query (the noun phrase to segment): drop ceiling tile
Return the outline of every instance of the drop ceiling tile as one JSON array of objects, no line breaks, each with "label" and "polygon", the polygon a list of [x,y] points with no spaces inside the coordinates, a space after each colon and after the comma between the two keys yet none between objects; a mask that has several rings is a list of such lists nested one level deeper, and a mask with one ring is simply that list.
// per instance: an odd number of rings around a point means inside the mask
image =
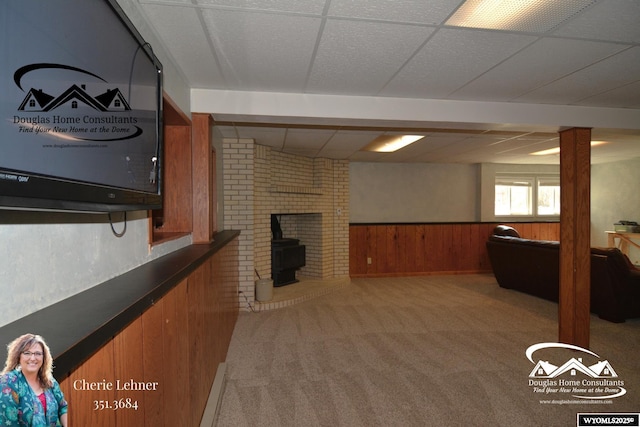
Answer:
[{"label": "drop ceiling tile", "polygon": [[324,29],[307,87],[307,92],[337,93],[348,95],[373,95],[388,81],[404,62],[408,60],[432,31],[432,29],[416,26],[406,26],[384,23],[359,22],[329,19]]},{"label": "drop ceiling tile", "polygon": [[535,40],[533,36],[466,29],[440,29],[422,49],[383,90],[380,94],[388,96],[401,96],[415,98],[443,98],[488,70],[496,64],[517,52]]},{"label": "drop ceiling tile", "polygon": [[324,8],[324,1],[310,0],[245,0],[241,1],[235,0],[197,0],[196,3],[202,6],[212,6],[262,11],[287,12],[314,14],[318,15],[322,13]]},{"label": "drop ceiling tile", "polygon": [[187,6],[191,6],[193,5],[191,0],[139,0],[140,3],[144,5],[151,4],[158,4],[174,6],[178,4],[184,5]]},{"label": "drop ceiling tile", "polygon": [[546,103],[582,105],[580,101],[584,99],[589,104],[588,98],[610,91],[615,90],[632,83],[637,82],[640,75],[640,47],[635,47],[619,53],[605,60],[598,62],[593,65],[522,96],[516,99],[520,102]]},{"label": "drop ceiling tile", "polygon": [[625,45],[568,39],[558,39],[544,38],[524,49],[462,88],[452,94],[452,98],[463,100],[476,100],[509,101],[517,97],[579,70],[624,49]]},{"label": "drop ceiling tile", "polygon": [[600,0],[593,6],[555,31],[554,35],[561,36],[586,38],[590,39],[640,43],[640,2],[636,0]]},{"label": "drop ceiling tile", "polygon": [[318,157],[331,159],[338,160],[344,160],[349,159],[353,154],[357,152],[352,150],[332,150],[324,149],[317,153]]},{"label": "drop ceiling tile", "polygon": [[356,151],[368,144],[374,139],[384,132],[354,131],[338,131],[327,143],[324,149],[327,150],[333,150]]},{"label": "drop ceiling tile", "polygon": [[580,105],[591,106],[596,106],[618,108],[633,108],[640,109],[640,80],[633,83],[586,98],[580,101]]},{"label": "drop ceiling tile", "polygon": [[252,139],[258,144],[272,147],[278,150],[282,149],[286,131],[286,128],[270,127],[260,127],[240,126],[236,127],[232,126],[215,126],[217,128],[224,138],[229,138]]},{"label": "drop ceiling tile", "polygon": [[423,0],[382,0],[378,1],[364,0],[331,0],[328,16],[335,16],[368,19],[373,19],[387,21],[409,22],[432,25],[439,25],[456,9],[462,0],[434,0],[427,2]]},{"label": "drop ceiling tile", "polygon": [[[208,42],[206,34],[202,26],[196,9],[183,7],[172,7],[153,5],[144,5],[143,10],[154,23],[155,28],[164,45],[165,50],[170,52],[175,62],[181,65],[183,73],[193,87],[211,87],[211,82],[219,82],[218,88],[224,88],[224,80],[220,69],[216,63],[214,54]],[[184,28],[189,28],[189,31],[184,31]]]},{"label": "drop ceiling tile", "polygon": [[214,46],[218,53],[224,73],[230,89],[268,91],[302,91],[314,48],[320,22],[318,18],[261,13],[241,13],[232,11],[204,9],[203,15]]},{"label": "drop ceiling tile", "polygon": [[286,150],[304,147],[308,147],[316,150],[320,150],[332,136],[335,132],[335,130],[318,129],[303,129],[289,128],[286,133],[286,137],[284,141],[284,149]]}]

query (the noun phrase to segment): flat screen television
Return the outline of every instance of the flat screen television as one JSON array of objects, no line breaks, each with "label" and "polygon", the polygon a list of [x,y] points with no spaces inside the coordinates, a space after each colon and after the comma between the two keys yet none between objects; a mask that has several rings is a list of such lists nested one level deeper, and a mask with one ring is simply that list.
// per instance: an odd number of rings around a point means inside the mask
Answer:
[{"label": "flat screen television", "polygon": [[0,76],[0,208],[97,212],[110,212],[161,208],[162,112],[162,67],[150,45],[146,43],[114,0],[1,0],[0,5],[0,56],[2,62]]}]

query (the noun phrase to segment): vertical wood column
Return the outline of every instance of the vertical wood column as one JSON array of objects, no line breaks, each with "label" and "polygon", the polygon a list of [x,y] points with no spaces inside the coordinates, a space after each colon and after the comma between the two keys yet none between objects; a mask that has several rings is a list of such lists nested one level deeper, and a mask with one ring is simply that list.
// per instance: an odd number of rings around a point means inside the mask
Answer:
[{"label": "vertical wood column", "polygon": [[561,205],[560,226],[560,278],[559,301],[559,341],[588,348],[590,335],[590,150],[591,130],[584,128],[573,128],[560,132]]},{"label": "vertical wood column", "polygon": [[207,243],[211,241],[215,231],[213,222],[214,212],[214,190],[215,186],[214,171],[212,163],[212,132],[213,120],[210,114],[198,113],[192,113],[193,145],[192,154],[193,176],[192,174],[193,196],[193,243]]}]

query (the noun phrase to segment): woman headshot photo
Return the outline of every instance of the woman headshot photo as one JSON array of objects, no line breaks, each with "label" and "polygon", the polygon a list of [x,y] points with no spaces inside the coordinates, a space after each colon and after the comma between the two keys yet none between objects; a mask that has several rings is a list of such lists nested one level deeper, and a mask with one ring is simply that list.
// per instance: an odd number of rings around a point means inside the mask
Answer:
[{"label": "woman headshot photo", "polygon": [[0,425],[7,426],[52,427],[58,426],[67,427],[67,404],[58,383],[52,376],[53,362],[49,348],[41,336],[32,334],[26,334],[17,338],[8,345],[8,353],[4,369],[0,376]]}]

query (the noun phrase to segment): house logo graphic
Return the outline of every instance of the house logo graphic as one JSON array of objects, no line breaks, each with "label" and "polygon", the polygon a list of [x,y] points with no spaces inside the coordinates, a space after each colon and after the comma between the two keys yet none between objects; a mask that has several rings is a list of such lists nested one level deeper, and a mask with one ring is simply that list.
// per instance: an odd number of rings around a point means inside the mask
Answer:
[{"label": "house logo graphic", "polygon": [[[126,98],[118,87],[109,87],[109,83],[101,77],[86,70],[62,64],[38,63],[24,66],[14,72],[14,81],[17,87],[26,94],[21,100],[17,108],[17,113],[13,118],[13,122],[17,127],[19,133],[53,135],[68,141],[120,141],[138,137],[143,134],[143,129],[136,125],[138,118],[132,114],[132,109]],[[29,74],[37,72],[42,73],[56,73],[61,86],[54,88],[38,88],[32,87],[28,90],[23,89],[23,82]],[[88,81],[92,81],[96,91],[91,94],[87,87],[87,83],[77,83],[69,78],[84,75]],[[47,82],[56,81],[48,78]],[[64,86],[64,81],[71,82]]]},{"label": "house logo graphic", "polygon": [[82,103],[85,105],[98,111],[127,111],[131,109],[121,93],[119,89],[108,90],[104,93],[93,98],[85,92],[86,88],[84,84],[79,87],[74,83],[72,86],[59,96],[55,97],[43,92],[42,89],[30,89],[17,110],[22,111],[47,112],[66,105],[72,108],[78,108],[78,103]]},{"label": "house logo graphic", "polygon": [[[602,360],[599,355],[587,349],[574,345],[548,342],[535,344],[527,348],[525,353],[527,358],[534,366],[530,372],[528,386],[537,394],[555,398],[571,398],[583,401],[600,401],[620,397],[626,394],[624,381],[620,379],[616,371],[608,360]],[[555,357],[560,363],[534,358],[535,352],[542,352],[546,355]],[[590,359],[593,361],[588,363],[584,359]],[[557,403],[567,403],[558,399]],[[555,401],[544,401],[549,404]]]}]

